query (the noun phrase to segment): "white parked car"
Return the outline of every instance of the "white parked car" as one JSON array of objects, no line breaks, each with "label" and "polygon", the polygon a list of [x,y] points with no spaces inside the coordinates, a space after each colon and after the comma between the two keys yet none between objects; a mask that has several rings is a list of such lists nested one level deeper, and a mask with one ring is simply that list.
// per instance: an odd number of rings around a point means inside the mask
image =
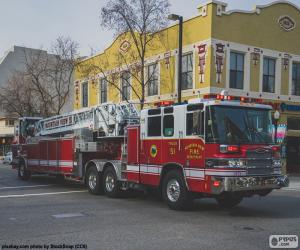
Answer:
[{"label": "white parked car", "polygon": [[9,165],[12,161],[12,152],[7,152],[3,159],[3,163],[8,163]]}]

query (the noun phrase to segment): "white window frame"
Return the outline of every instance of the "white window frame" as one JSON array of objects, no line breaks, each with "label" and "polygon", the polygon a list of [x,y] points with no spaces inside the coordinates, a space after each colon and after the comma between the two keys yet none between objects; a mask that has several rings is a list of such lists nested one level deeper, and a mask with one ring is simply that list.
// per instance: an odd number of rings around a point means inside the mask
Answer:
[{"label": "white window frame", "polygon": [[[238,92],[245,91],[249,92],[250,90],[250,83],[251,71],[250,73],[251,65],[251,53],[248,49],[249,47],[245,45],[237,44],[233,43],[229,43],[229,47],[227,47],[226,52],[226,78],[225,83],[226,89],[230,89],[234,92]],[[243,89],[230,88],[230,53],[232,52],[237,53],[244,54],[244,70]]]},{"label": "white window frame", "polygon": [[106,96],[107,101],[105,102],[106,104],[109,100],[108,99],[108,95],[109,91],[108,86],[109,86],[108,81],[106,77],[101,77],[100,79],[99,77],[98,92],[98,102],[99,104],[103,104],[101,101],[101,88],[102,90],[101,81],[105,79],[106,79],[106,80],[107,87],[106,85],[107,92],[106,90],[107,94],[107,98]]},{"label": "white window frame", "polygon": [[[187,54],[192,53],[193,55],[193,84],[192,89],[184,90],[182,90],[182,96],[191,96],[196,89],[196,50],[193,45],[191,45],[184,48],[183,49],[183,56]],[[173,94],[177,95],[178,93],[178,66],[179,54],[177,53],[175,57],[175,82],[175,89],[174,87],[175,93]]]},{"label": "white window frame", "polygon": [[294,97],[299,98],[300,96],[294,95],[293,96],[292,89],[292,85],[293,83],[292,78],[293,70],[292,68],[294,67],[292,67],[294,63],[296,63],[300,64],[300,56],[296,56],[298,57],[294,57],[292,58],[294,59],[290,60],[289,67],[289,95]]},{"label": "white window frame", "polygon": [[[232,89],[241,90],[245,90],[245,85],[246,79],[245,74],[246,74],[245,70],[246,66],[246,55],[247,53],[241,51],[233,50],[229,50],[229,61],[228,68],[229,68],[228,72],[229,84],[229,88]],[[244,58],[243,63],[243,87],[242,89],[234,88],[230,88],[230,80],[231,64],[231,53],[233,53],[243,55],[243,60]]]},{"label": "white window frame", "polygon": [[128,73],[129,75],[129,98],[126,100],[122,100],[122,95],[123,95],[121,91],[119,91],[119,99],[121,103],[126,103],[132,99],[132,76],[129,70],[125,70],[121,72],[119,82],[119,86],[120,90],[123,90],[122,85],[122,78],[123,74]]},{"label": "white window frame", "polygon": [[[279,60],[278,53],[268,50],[264,50],[260,57],[260,65],[259,84],[259,92],[265,97],[274,99],[274,95],[281,95],[281,61],[283,60]],[[264,92],[263,91],[263,71],[264,57],[268,57],[274,59],[275,61],[275,84],[274,93]]]},{"label": "white window frame", "polygon": [[156,62],[148,63],[146,66],[146,72],[145,76],[146,76],[145,82],[147,82],[149,80],[148,69],[149,66],[157,64],[158,82],[158,91],[157,95],[153,95],[149,96],[148,89],[148,83],[145,90],[146,97],[150,99],[157,98],[159,95],[160,97],[160,91],[161,93],[160,89],[161,85],[160,79],[161,81],[160,72],[161,68],[160,67],[160,61],[158,61]]},{"label": "white window frame", "polygon": [[82,83],[81,81],[80,88],[80,104],[81,108],[87,108],[85,107],[83,107],[83,84],[86,83],[87,83],[87,107],[89,107],[90,106],[89,95],[90,97],[89,88],[89,81],[83,81]]}]

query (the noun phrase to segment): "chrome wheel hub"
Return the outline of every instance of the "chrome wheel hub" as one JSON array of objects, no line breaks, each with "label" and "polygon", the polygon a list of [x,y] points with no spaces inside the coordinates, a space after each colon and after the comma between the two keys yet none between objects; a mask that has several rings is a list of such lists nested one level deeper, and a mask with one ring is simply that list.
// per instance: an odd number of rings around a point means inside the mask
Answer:
[{"label": "chrome wheel hub", "polygon": [[180,186],[179,182],[175,179],[172,179],[168,182],[167,187],[167,195],[168,199],[172,202],[177,202],[180,196]]},{"label": "chrome wheel hub", "polygon": [[95,174],[93,173],[89,175],[89,185],[90,189],[93,189],[91,190],[95,189],[95,188],[97,184],[97,178]]},{"label": "chrome wheel hub", "polygon": [[115,182],[114,177],[112,173],[108,173],[106,177],[105,182],[106,189],[108,192],[112,192],[115,186]]}]

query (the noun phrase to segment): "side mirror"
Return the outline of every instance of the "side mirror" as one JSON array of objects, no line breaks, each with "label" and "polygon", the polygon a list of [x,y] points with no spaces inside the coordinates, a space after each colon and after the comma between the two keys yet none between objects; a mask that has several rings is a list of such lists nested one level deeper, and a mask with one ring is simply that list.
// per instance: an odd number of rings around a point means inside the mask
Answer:
[{"label": "side mirror", "polygon": [[203,136],[203,112],[201,111],[195,111],[193,114],[193,134],[196,135]]}]

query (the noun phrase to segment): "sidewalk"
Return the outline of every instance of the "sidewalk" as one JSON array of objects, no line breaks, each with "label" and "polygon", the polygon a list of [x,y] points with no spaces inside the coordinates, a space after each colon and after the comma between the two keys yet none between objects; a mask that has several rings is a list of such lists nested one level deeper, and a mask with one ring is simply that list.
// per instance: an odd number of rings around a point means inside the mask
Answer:
[{"label": "sidewalk", "polygon": [[289,176],[289,178],[290,182],[289,187],[285,188],[282,189],[285,190],[295,190],[300,191],[300,175],[293,175]]}]

